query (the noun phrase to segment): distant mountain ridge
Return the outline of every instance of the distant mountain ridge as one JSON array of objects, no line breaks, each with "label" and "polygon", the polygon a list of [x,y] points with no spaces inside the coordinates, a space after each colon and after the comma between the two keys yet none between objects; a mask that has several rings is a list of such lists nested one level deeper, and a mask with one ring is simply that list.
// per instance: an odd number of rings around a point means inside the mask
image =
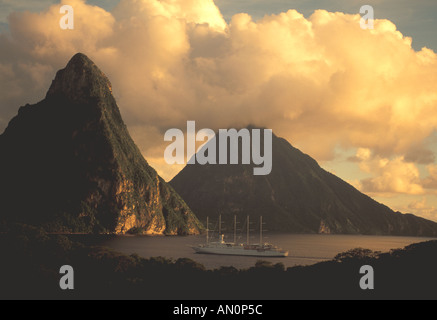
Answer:
[{"label": "distant mountain ridge", "polygon": [[84,54],[78,53],[72,57],[65,68],[57,72],[44,100],[36,104],[21,107],[0,138],[0,176],[0,221],[25,223],[44,226],[48,231],[136,233],[153,234],[197,234],[204,228],[181,197],[148,164],[131,138],[114,99],[110,82],[100,69]]},{"label": "distant mountain ridge", "polygon": [[207,216],[214,219],[221,213],[222,221],[233,221],[233,216],[237,215],[239,221],[243,221],[249,215],[252,221],[257,220],[262,214],[268,230],[281,232],[395,235],[424,236],[437,236],[437,223],[409,214],[402,214],[393,210],[362,193],[346,182],[321,168],[315,160],[292,146],[288,141],[273,134],[272,147],[272,173],[264,176],[253,176],[252,171],[253,165],[225,165],[197,164],[187,165],[169,182],[184,199],[199,219],[205,221]]}]

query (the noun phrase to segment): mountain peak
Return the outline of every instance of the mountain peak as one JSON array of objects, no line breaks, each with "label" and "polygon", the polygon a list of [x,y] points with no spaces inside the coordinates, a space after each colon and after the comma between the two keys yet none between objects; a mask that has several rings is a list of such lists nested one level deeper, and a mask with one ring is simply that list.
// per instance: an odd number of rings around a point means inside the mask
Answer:
[{"label": "mountain peak", "polygon": [[263,216],[267,222],[269,230],[279,232],[308,233],[367,234],[374,234],[414,236],[437,236],[437,223],[414,216],[397,213],[360,192],[348,183],[321,168],[315,160],[291,145],[288,141],[272,134],[272,169],[269,175],[252,175],[252,165],[235,164],[231,165],[194,164],[186,166],[169,182],[201,220],[220,215],[225,221],[232,221],[234,214],[240,222],[249,215],[253,217]]},{"label": "mountain peak", "polygon": [[96,66],[92,60],[82,53],[76,53],[70,60],[64,69],[58,71],[47,93],[46,98],[62,95],[74,101],[80,101],[92,98],[101,98],[112,94],[112,87],[110,81],[102,71]]},{"label": "mountain peak", "polygon": [[[26,105],[20,109],[17,116],[11,120],[4,134],[0,136],[0,222],[18,222],[40,226],[51,232],[96,232],[162,234],[197,234],[203,227],[191,210],[175,191],[168,185],[146,161],[130,136],[111,91],[110,81],[87,56],[79,53],[70,60],[64,69],[58,71],[47,94],[47,98],[33,105]],[[38,154],[30,162],[28,154]]]}]

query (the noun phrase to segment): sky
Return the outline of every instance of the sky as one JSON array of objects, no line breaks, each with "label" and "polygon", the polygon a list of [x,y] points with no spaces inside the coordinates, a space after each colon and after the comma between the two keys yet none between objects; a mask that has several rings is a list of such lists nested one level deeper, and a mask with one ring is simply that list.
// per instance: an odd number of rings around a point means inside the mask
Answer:
[{"label": "sky", "polygon": [[[130,133],[149,163],[168,181],[184,166],[167,165],[163,158],[165,148],[164,133],[171,128],[185,129],[187,120],[195,120],[197,129],[206,128],[217,129],[254,125],[268,128],[317,160],[322,167],[352,184],[358,189],[395,210],[413,213],[437,222],[437,166],[435,155],[437,144],[437,38],[432,34],[437,26],[437,3],[432,0],[370,0],[366,1],[350,0],[316,1],[312,0],[215,0],[109,0],[73,0],[53,1],[0,0],[0,133],[21,106],[42,100],[57,70],[61,69],[76,52],[83,52],[94,61],[111,80],[114,94]],[[62,16],[58,11],[63,3],[74,7],[74,30],[62,30],[58,24]],[[375,14],[374,29],[361,29],[359,9],[363,5],[372,5]]]}]

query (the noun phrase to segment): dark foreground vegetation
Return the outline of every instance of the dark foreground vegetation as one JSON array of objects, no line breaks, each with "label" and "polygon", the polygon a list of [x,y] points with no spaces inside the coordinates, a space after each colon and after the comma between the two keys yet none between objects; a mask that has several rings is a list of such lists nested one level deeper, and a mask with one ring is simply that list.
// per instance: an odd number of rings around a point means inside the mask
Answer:
[{"label": "dark foreground vegetation", "polygon": [[[333,260],[309,266],[298,266],[285,269],[283,263],[273,264],[261,260],[254,266],[248,269],[238,270],[232,267],[208,270],[202,265],[190,259],[179,259],[175,261],[160,257],[146,259],[134,254],[129,256],[100,247],[89,247],[79,243],[70,241],[65,235],[49,235],[41,229],[28,226],[17,225],[8,228],[6,232],[0,235],[1,262],[0,267],[0,299],[7,299],[203,299],[370,299],[437,299],[437,241],[429,241],[415,244],[386,253],[375,252],[359,248],[338,254]],[[74,270],[74,290],[61,290],[59,284],[62,276],[59,272],[61,265],[71,265]],[[361,265],[371,265],[374,270],[374,290],[362,290],[359,285],[362,276],[359,272]]]}]

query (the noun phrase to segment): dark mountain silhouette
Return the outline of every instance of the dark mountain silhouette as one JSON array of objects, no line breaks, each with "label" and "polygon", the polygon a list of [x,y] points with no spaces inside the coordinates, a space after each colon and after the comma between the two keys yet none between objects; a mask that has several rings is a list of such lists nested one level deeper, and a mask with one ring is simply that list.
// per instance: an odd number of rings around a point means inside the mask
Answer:
[{"label": "dark mountain silhouette", "polygon": [[179,234],[198,233],[202,226],[186,204],[173,189],[148,164],[131,138],[121,116],[113,95],[110,82],[94,63],[83,54],[78,53],[70,60],[65,69],[58,71],[44,100],[36,104],[21,107],[0,138],[0,221],[22,223],[43,226],[49,231],[66,232],[112,232],[121,233],[134,232],[152,234]]},{"label": "dark mountain silhouette", "polygon": [[[184,199],[199,219],[205,221],[207,216],[214,219],[221,213],[223,221],[232,222],[235,214],[241,222],[249,215],[253,221],[262,215],[267,229],[273,231],[290,232],[366,234],[391,235],[437,236],[437,223],[413,215],[396,212],[362,193],[346,182],[321,168],[315,160],[294,147],[284,139],[278,137],[273,134],[272,149],[272,172],[268,175],[253,175],[253,165],[234,164],[230,165],[197,164],[188,165],[169,182]],[[207,143],[216,143],[212,140]]]}]

